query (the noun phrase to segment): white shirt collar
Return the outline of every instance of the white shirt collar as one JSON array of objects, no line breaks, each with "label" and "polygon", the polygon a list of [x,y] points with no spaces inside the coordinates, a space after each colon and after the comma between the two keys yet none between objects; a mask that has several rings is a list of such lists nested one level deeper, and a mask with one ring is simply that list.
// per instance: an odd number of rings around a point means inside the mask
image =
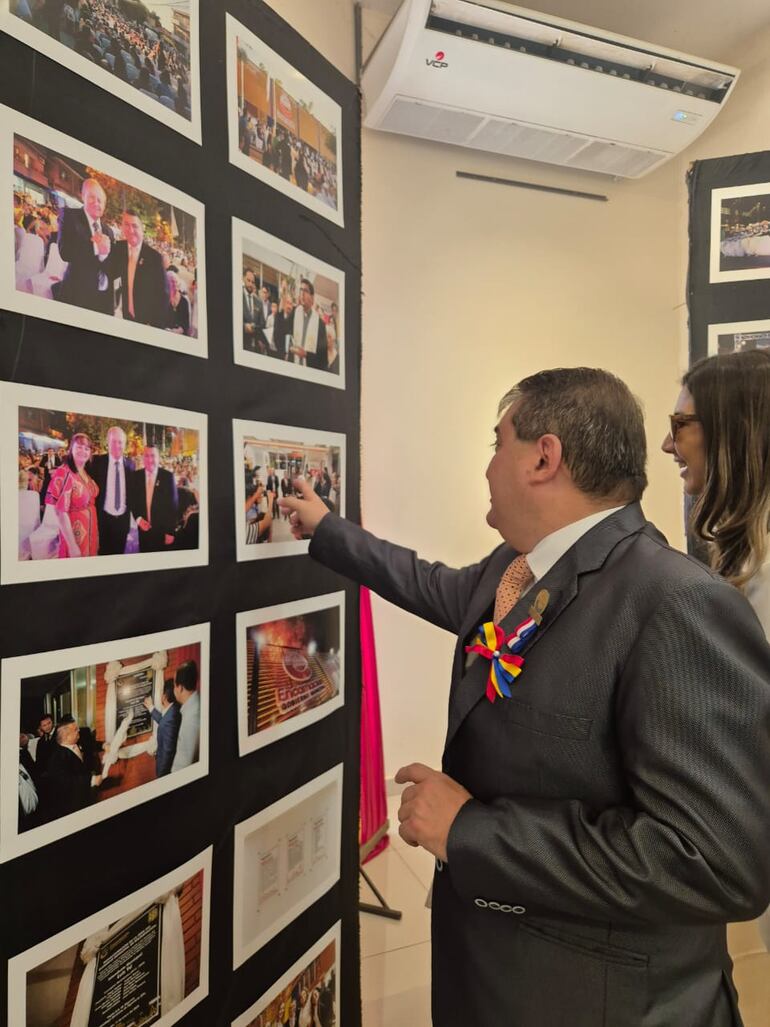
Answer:
[{"label": "white shirt collar", "polygon": [[539,581],[580,538],[603,520],[625,507],[618,506],[589,516],[573,522],[541,539],[527,556],[527,562],[532,572],[535,582]]}]

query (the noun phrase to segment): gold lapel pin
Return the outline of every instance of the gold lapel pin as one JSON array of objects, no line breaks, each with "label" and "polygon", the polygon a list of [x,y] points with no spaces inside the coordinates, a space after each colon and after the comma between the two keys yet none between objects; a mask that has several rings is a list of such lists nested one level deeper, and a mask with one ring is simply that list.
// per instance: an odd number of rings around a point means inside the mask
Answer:
[{"label": "gold lapel pin", "polygon": [[537,595],[533,604],[530,605],[528,612],[530,616],[536,622],[539,627],[542,622],[542,616],[548,605],[550,597],[549,592],[543,588]]}]

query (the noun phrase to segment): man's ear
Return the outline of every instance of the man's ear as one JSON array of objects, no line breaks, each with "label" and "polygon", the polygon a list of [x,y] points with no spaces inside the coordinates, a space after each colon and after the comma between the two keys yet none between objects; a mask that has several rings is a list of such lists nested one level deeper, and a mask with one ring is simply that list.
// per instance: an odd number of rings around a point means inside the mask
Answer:
[{"label": "man's ear", "polygon": [[562,464],[563,453],[561,440],[555,434],[547,434],[540,437],[537,442],[537,462],[535,470],[536,477],[543,482],[551,480],[558,471]]}]

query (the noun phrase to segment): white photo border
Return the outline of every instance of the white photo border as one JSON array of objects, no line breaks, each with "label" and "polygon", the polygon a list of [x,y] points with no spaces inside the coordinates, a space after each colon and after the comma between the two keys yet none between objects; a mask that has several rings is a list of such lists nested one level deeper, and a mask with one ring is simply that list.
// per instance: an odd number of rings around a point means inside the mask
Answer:
[{"label": "white photo border", "polygon": [[189,80],[191,117],[189,121],[177,112],[146,96],[138,89],[95,62],[89,60],[13,13],[10,8],[10,0],[0,0],[0,29],[78,75],[198,144],[202,144],[200,95],[200,57],[198,0],[190,0],[190,57]]},{"label": "white photo border", "polygon": [[340,448],[340,465],[342,469],[342,483],[339,502],[339,514],[344,517],[347,487],[346,438],[345,434],[312,429],[301,428],[272,423],[235,419],[233,423],[234,443],[235,518],[236,524],[236,554],[238,562],[258,559],[305,554],[309,548],[309,540],[294,540],[289,542],[246,544],[244,508],[246,499],[243,466],[243,444],[245,435],[254,435],[267,441],[290,442],[300,446],[311,446],[321,444]]},{"label": "white photo border", "polygon": [[[71,648],[3,659],[0,663],[0,864],[71,835],[206,776],[208,772],[210,624],[204,623],[183,628]],[[89,665],[117,660],[124,662],[133,656],[191,644],[200,644],[200,700],[201,706],[199,760],[191,766],[24,832],[18,831],[18,808],[16,736],[19,730],[21,706],[21,684],[24,679],[55,671],[66,671]]]},{"label": "white photo border", "polygon": [[750,269],[741,269],[725,271],[720,270],[721,244],[721,204],[724,199],[758,195],[767,195],[770,201],[770,181],[741,186],[727,187],[711,190],[711,223],[709,265],[710,271],[709,280],[711,284],[731,282],[760,280],[770,278],[770,266]]},{"label": "white photo border", "polygon": [[[345,389],[345,353],[346,349],[345,294],[345,273],[339,269],[246,222],[234,217],[232,221],[233,289],[233,340],[234,362],[239,365],[341,389]],[[242,283],[242,273],[244,248],[249,240],[271,252],[278,258],[284,258],[300,264],[308,270],[320,272],[334,281],[339,287],[338,307],[343,327],[339,352],[339,373],[335,374],[315,368],[304,367],[269,356],[250,352],[243,348]]]},{"label": "white photo border", "polygon": [[[239,755],[244,756],[319,721],[344,705],[345,655],[345,591],[325,595],[238,613],[236,618],[238,723]],[[248,731],[248,717],[247,630],[261,624],[333,609],[338,611],[340,636],[340,670],[339,687],[337,696],[323,704],[251,735]]]},{"label": "white photo border", "polygon": [[[205,264],[205,207],[200,201],[114,157],[0,104],[0,203],[8,203],[5,214],[0,215],[0,254],[8,256],[0,262],[0,307],[34,317],[201,358],[208,357],[207,338]],[[60,301],[32,295],[16,289],[14,261],[10,258],[14,252],[13,191],[13,139],[17,134],[74,160],[95,168],[195,217],[196,223],[197,314],[198,336],[193,338]]]},{"label": "white photo border", "polygon": [[[233,969],[237,969],[248,959],[327,892],[340,879],[343,764],[340,763],[246,820],[235,825],[234,832],[233,923]],[[287,910],[246,943],[242,941],[244,925],[243,877],[246,866],[244,851],[246,841],[252,834],[294,807],[323,792],[330,787],[337,789],[334,804],[335,822],[330,845],[330,869],[325,878]]]},{"label": "white photo border", "polygon": [[718,338],[724,334],[736,334],[766,331],[770,331],[770,319],[761,319],[759,320],[712,324],[708,324],[708,344],[707,355],[712,356],[718,354]]},{"label": "white photo border", "polygon": [[278,174],[264,168],[241,153],[238,144],[237,50],[236,41],[237,36],[245,38],[255,47],[267,50],[275,65],[283,65],[297,75],[297,69],[229,13],[226,16],[226,59],[229,154],[230,163],[339,226],[344,227],[342,108],[314,83],[302,75],[313,89],[332,103],[339,112],[336,126],[337,152],[337,209],[333,208],[288,182]]},{"label": "white photo border", "polygon": [[[200,413],[137,402],[39,387],[27,384],[0,381],[0,546],[0,586],[35,581],[59,580],[208,565],[208,470],[207,415]],[[199,432],[199,544],[197,549],[152,553],[141,553],[98,556],[78,559],[76,570],[70,560],[34,560],[22,561],[18,559],[18,446],[20,406],[91,415],[110,419],[141,420],[147,423],[181,426]]]},{"label": "white photo border", "polygon": [[335,1007],[338,1012],[336,1022],[340,1023],[339,1010],[339,1002],[341,969],[341,921],[337,921],[324,935],[301,956],[277,981],[231,1024],[231,1027],[248,1027],[267,1005],[271,1002],[296,978],[333,942],[335,946]]},{"label": "white photo border", "polygon": [[9,960],[8,965],[8,1003],[9,1023],[21,1025],[27,1023],[26,1008],[26,981],[28,973],[46,961],[79,944],[91,935],[150,903],[162,895],[181,885],[202,870],[203,874],[200,968],[199,986],[156,1022],[155,1027],[168,1027],[177,1022],[209,994],[209,944],[212,847],[208,847],[186,863],[160,878]]}]

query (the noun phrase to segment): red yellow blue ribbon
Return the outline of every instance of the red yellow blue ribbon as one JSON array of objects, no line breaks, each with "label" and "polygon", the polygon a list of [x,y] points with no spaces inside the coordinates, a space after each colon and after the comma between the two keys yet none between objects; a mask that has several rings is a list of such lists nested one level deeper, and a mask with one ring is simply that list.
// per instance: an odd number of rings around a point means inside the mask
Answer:
[{"label": "red yellow blue ribbon", "polygon": [[500,627],[492,622],[485,622],[479,627],[474,644],[465,647],[466,653],[474,652],[488,659],[491,663],[486,690],[486,695],[490,702],[494,702],[498,696],[511,698],[510,686],[522,672],[524,660],[518,653],[525,643],[537,629],[538,625],[532,617],[528,617],[507,637]]}]

